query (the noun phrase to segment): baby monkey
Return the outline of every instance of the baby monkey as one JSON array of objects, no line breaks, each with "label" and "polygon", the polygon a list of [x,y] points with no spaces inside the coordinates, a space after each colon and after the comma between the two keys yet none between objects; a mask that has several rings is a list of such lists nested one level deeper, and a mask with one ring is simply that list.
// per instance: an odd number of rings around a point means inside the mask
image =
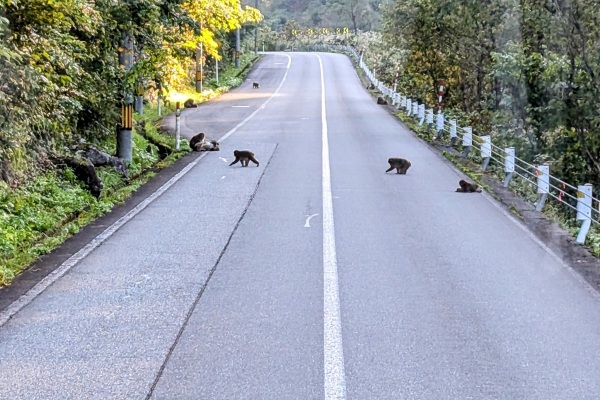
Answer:
[{"label": "baby monkey", "polygon": [[395,169],[397,170],[397,174],[406,174],[407,170],[409,169],[411,165],[410,161],[407,160],[402,158],[390,158],[389,157],[388,162],[391,166],[385,171],[386,173]]},{"label": "baby monkey", "polygon": [[259,87],[259,83],[257,82],[253,82],[253,89],[258,89]]},{"label": "baby monkey", "polygon": [[464,180],[460,180],[459,183],[460,187],[456,189],[456,192],[472,193],[475,192],[482,192],[482,190],[480,186],[475,183],[470,183]]},{"label": "baby monkey", "polygon": [[231,166],[237,163],[237,162],[241,162],[242,166],[243,167],[247,167],[249,163],[249,161],[251,161],[256,164],[257,168],[259,165],[259,163],[254,156],[254,152],[247,150],[235,150],[234,152],[235,160],[229,165]]}]

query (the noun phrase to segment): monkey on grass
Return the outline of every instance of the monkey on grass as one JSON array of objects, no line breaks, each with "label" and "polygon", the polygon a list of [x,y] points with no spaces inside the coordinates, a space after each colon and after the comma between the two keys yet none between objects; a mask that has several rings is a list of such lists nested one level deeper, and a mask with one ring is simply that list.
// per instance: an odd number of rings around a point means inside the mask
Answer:
[{"label": "monkey on grass", "polygon": [[259,87],[259,83],[257,82],[253,82],[253,89],[258,89]]},{"label": "monkey on grass", "polygon": [[193,99],[189,98],[191,99],[187,99],[184,103],[184,108],[197,108],[198,106],[194,103]]},{"label": "monkey on grass", "polygon": [[234,152],[235,160],[228,166],[231,166],[237,163],[237,162],[241,162],[242,166],[243,167],[247,167],[249,163],[249,161],[251,161],[256,164],[257,168],[259,165],[259,163],[254,156],[254,152],[247,150],[235,150]]},{"label": "monkey on grass", "polygon": [[189,145],[192,150],[200,152],[205,151],[220,151],[220,146],[217,140],[205,140],[205,134],[201,132],[196,135],[189,140]]},{"label": "monkey on grass", "polygon": [[411,165],[410,161],[407,160],[402,158],[390,158],[389,157],[388,162],[391,166],[385,171],[386,173],[395,169],[397,170],[397,174],[406,174],[407,170],[409,169]]},{"label": "monkey on grass", "polygon": [[470,183],[464,180],[460,180],[459,183],[460,187],[456,189],[456,192],[471,193],[478,192],[478,193],[482,192],[481,186],[480,188],[479,185],[475,183]]}]

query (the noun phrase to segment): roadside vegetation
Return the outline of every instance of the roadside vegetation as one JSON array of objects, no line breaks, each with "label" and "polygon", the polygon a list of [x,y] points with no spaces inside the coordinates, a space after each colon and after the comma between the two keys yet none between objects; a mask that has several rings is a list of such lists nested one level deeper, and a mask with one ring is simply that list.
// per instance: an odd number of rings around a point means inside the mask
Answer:
[{"label": "roadside vegetation", "polygon": [[[176,152],[174,138],[158,130],[157,98],[162,95],[162,117],[174,111],[175,102],[190,99],[199,104],[240,84],[249,64],[257,60],[253,52],[252,24],[263,19],[259,11],[251,7],[240,7],[239,1],[221,0],[206,2],[171,0],[141,0],[133,2],[70,0],[51,2],[44,0],[0,0],[0,110],[0,287],[4,286],[40,256],[49,252],[84,226],[122,202],[158,172],[191,151],[184,139]],[[139,90],[143,93],[143,112],[134,114],[132,160],[121,173],[111,166],[92,166],[102,184],[101,194],[95,197],[68,160],[77,159],[79,150],[93,148],[110,155],[116,154],[116,125],[121,122],[121,104]],[[126,33],[134,40],[134,65],[127,70],[120,65],[119,54],[123,51],[122,35]],[[196,51],[201,44],[203,52],[204,73],[202,94],[195,91]],[[234,67],[235,29],[240,28],[242,41],[239,69]],[[218,82],[216,72],[217,62],[219,67]]]}]

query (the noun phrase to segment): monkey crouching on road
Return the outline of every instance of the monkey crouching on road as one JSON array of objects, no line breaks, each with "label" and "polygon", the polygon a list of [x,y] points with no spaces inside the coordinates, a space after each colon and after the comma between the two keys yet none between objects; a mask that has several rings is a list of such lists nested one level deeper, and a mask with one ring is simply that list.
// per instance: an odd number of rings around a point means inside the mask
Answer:
[{"label": "monkey crouching on road", "polygon": [[378,97],[377,100],[377,104],[382,105],[386,105],[389,103],[382,97]]},{"label": "monkey crouching on road", "polygon": [[459,183],[460,187],[456,189],[456,192],[470,193],[477,192],[479,193],[483,191],[482,190],[480,186],[478,184],[474,183],[470,183],[464,180],[460,180]]},{"label": "monkey crouching on road", "polygon": [[397,174],[406,174],[407,170],[409,169],[411,165],[410,161],[407,160],[402,158],[390,158],[389,157],[388,162],[391,166],[385,171],[386,173],[395,169],[397,170]]}]

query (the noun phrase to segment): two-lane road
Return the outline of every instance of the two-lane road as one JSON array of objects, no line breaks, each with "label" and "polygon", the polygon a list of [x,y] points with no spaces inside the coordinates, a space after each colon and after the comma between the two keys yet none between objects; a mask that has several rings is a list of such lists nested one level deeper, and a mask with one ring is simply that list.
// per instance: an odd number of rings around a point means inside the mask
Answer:
[{"label": "two-lane road", "polygon": [[[224,137],[221,152],[206,154],[195,166],[0,328],[0,399],[455,399],[596,399],[600,397],[600,305],[597,295],[487,195],[454,193],[461,175],[387,113],[362,87],[347,56],[318,53],[265,54],[242,87],[205,106],[184,112],[182,131],[186,137],[203,130],[210,137]],[[254,149],[261,167],[227,167],[235,148]],[[388,157],[403,156],[413,163],[407,175],[385,174]],[[260,89],[251,89],[251,81],[260,81]]]}]

